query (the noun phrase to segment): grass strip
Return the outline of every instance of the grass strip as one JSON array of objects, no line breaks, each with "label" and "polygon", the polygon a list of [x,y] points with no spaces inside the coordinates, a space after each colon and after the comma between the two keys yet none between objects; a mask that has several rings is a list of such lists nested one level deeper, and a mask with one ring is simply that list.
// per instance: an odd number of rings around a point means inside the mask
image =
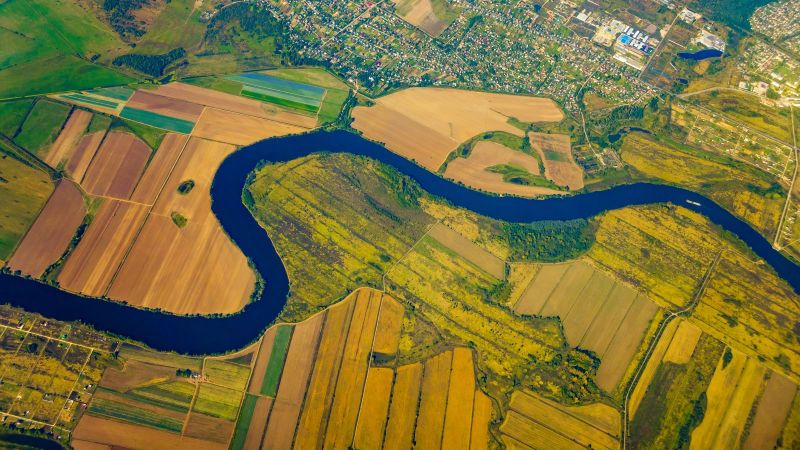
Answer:
[{"label": "grass strip", "polygon": [[277,97],[259,92],[252,91],[245,87],[241,94],[242,96],[274,104],[301,111],[312,113],[316,113],[319,107]]},{"label": "grass strip", "polygon": [[255,396],[250,394],[246,394],[236,426],[234,431],[234,435],[229,446],[229,450],[242,450],[244,446],[258,398]]},{"label": "grass strip", "polygon": [[265,372],[261,389],[261,393],[268,396],[275,397],[286,356],[293,327],[284,325],[277,328],[270,357],[267,368]]},{"label": "grass strip", "polygon": [[107,100],[100,99],[80,94],[67,94],[62,96],[62,98],[88,104],[114,109],[118,108],[118,103]]}]

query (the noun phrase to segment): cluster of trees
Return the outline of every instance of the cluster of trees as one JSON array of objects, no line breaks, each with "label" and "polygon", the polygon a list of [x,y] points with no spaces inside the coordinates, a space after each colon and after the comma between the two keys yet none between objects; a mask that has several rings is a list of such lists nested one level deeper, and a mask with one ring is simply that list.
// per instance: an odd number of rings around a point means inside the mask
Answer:
[{"label": "cluster of trees", "polygon": [[238,54],[248,54],[260,56],[278,56],[282,63],[297,64],[296,55],[289,42],[287,25],[273,16],[268,10],[258,7],[255,3],[244,2],[232,4],[220,10],[209,22],[206,33],[206,41],[219,48],[234,48]]},{"label": "cluster of trees", "polygon": [[146,31],[132,13],[150,4],[152,0],[103,0],[102,9],[106,12],[109,23],[114,30],[124,39],[129,41],[142,36]]},{"label": "cluster of trees", "polygon": [[585,219],[577,219],[568,221],[544,221],[527,224],[508,223],[504,225],[504,231],[511,251],[510,260],[525,260],[551,262],[561,261],[575,258],[587,251],[594,241],[596,227],[595,223]]},{"label": "cluster of trees", "polygon": [[119,56],[113,60],[113,64],[119,66],[124,65],[138,71],[154,77],[158,77],[163,75],[166,68],[176,61],[184,57],[187,54],[183,48],[176,48],[166,53],[157,55],[149,55],[131,54]]},{"label": "cluster of trees", "polygon": [[756,9],[769,3],[772,0],[695,0],[688,6],[694,10],[698,10],[712,20],[724,23],[734,28],[749,30],[750,26],[749,20],[753,13]]}]

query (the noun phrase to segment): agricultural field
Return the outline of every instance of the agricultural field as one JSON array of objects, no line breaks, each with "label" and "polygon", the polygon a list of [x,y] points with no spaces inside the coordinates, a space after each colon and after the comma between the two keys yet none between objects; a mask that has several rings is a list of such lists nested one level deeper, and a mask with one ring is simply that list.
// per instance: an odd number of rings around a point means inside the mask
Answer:
[{"label": "agricultural field", "polygon": [[[229,356],[201,358],[156,352],[125,343],[119,353],[117,366],[104,372],[95,396],[73,434],[73,444],[117,445],[134,447],[141,446],[140,439],[147,437],[158,440],[157,448],[226,448],[233,434],[235,421],[251,370],[253,346]],[[126,432],[109,433],[108,429]]]},{"label": "agricultural field", "polygon": [[532,148],[539,153],[544,165],[544,175],[558,186],[564,186],[574,191],[579,190],[584,186],[582,169],[577,164],[572,155],[569,136],[560,134],[529,133],[529,137]]},{"label": "agricultural field", "polygon": [[444,0],[393,0],[396,6],[396,14],[433,37],[435,37],[442,33],[458,15],[458,11],[448,2]]},{"label": "agricultural field", "polygon": [[633,420],[631,426],[631,445],[638,447],[660,447],[691,444],[691,448],[769,448],[777,446],[797,393],[797,384],[781,374],[767,369],[758,359],[726,346],[703,331],[691,321],[679,320],[670,323],[660,338],[631,397],[629,407]]},{"label": "agricultural field", "polygon": [[94,196],[124,200],[129,199],[151,155],[149,146],[133,134],[113,131],[108,134],[94,156],[81,183],[86,192]]},{"label": "agricultural field", "polygon": [[320,107],[317,113],[317,123],[320,125],[332,122],[337,119],[344,104],[350,96],[350,88],[338,78],[327,71],[323,69],[315,67],[303,68],[281,69],[267,71],[266,74],[277,78],[318,86],[325,89],[325,94],[322,98]]},{"label": "agricultural field", "polygon": [[548,317],[557,315],[563,324],[564,332],[569,345],[592,351],[601,360],[597,373],[597,385],[608,392],[613,392],[622,380],[644,340],[652,320],[657,319],[658,306],[645,296],[584,261],[570,262],[572,263],[541,266],[513,305],[514,311],[520,314]]},{"label": "agricultural field", "polygon": [[582,406],[573,406],[569,407],[557,404],[527,392],[517,390],[511,396],[509,410],[500,428],[502,435],[501,439],[509,449],[518,446],[525,448],[557,448],[570,449],[574,448],[615,449],[619,448],[620,414],[615,408],[601,403],[595,403]]},{"label": "agricultural field", "polygon": [[[280,325],[269,329],[260,344],[248,395],[243,404],[231,445],[232,449],[253,448],[266,444],[286,448],[312,448],[324,445],[336,448],[411,448],[412,438],[420,445],[426,441],[434,447],[459,448],[488,448],[488,428],[492,415],[492,405],[476,385],[472,351],[464,347],[456,347],[424,361],[408,365],[396,365],[394,352],[382,346],[380,353],[382,362],[375,362],[376,347],[372,340],[400,339],[403,308],[396,300],[375,290],[362,288],[346,297],[343,301],[296,325]],[[269,366],[278,366],[277,389],[264,393],[264,381],[257,374],[260,367],[269,374]],[[386,308],[393,317],[389,326],[381,326]],[[285,357],[273,357],[277,352]],[[289,336],[286,343],[281,335]]]},{"label": "agricultural field", "polygon": [[55,141],[44,156],[43,160],[54,169],[64,165],[71,157],[72,152],[79,140],[87,129],[92,119],[93,115],[85,110],[74,109],[69,116],[61,131]]},{"label": "agricultural field", "polygon": [[[268,112],[276,121],[299,126],[311,127],[336,121],[349,94],[349,87],[336,77],[323,69],[312,67],[270,70],[262,73],[251,73],[221,77],[208,77],[190,78],[185,81],[190,84],[173,83],[165,87],[175,86],[180,89],[169,89],[170,93],[177,98],[188,91],[199,91],[201,87],[207,92],[202,94],[200,99],[195,97],[190,100],[225,110],[262,117],[271,117],[263,112]],[[157,90],[164,91],[164,87]]]},{"label": "agricultural field", "polygon": [[8,262],[8,269],[15,271],[19,270],[23,274],[38,278],[42,276],[46,270],[62,256],[70,244],[79,226],[83,223],[86,213],[86,209],[83,197],[78,188],[71,182],[67,180],[60,180],[53,193],[18,247]]},{"label": "agricultural field", "polygon": [[[171,136],[164,140],[156,155],[161,156],[153,159],[134,195],[136,199],[152,206],[146,206],[147,217],[140,222],[135,242],[131,242],[126,258],[108,291],[109,296],[135,305],[163,309],[179,313],[193,313],[236,312],[248,301],[255,284],[255,276],[241,253],[222,231],[216,218],[211,211],[209,191],[214,172],[225,157],[235,150],[235,146],[194,138],[187,140],[181,136]],[[171,218],[173,211],[180,214],[188,220],[183,228],[176,227]],[[185,195],[178,191],[179,184],[192,179],[195,187]],[[223,271],[227,274],[224,281],[212,275]],[[173,272],[174,267],[185,268],[178,275]],[[155,195],[161,185],[160,195]]]},{"label": "agricultural field", "polygon": [[522,137],[524,132],[508,122],[511,117],[522,123],[545,122],[559,122],[565,116],[551,99],[439,88],[409,88],[376,99],[373,106],[358,106],[352,110],[354,121],[352,126],[367,138],[384,144],[391,150],[433,171],[437,171],[446,160],[449,154],[461,144],[484,132],[501,131]]},{"label": "agricultural field", "polygon": [[23,430],[38,430],[63,443],[67,443],[71,432],[92,398],[99,380],[105,369],[116,364],[112,354],[118,342],[85,326],[54,321],[4,305],[0,310],[0,379],[2,383],[0,390],[0,414],[5,422]]},{"label": "agricultural field", "polygon": [[680,150],[637,133],[633,133],[627,136],[621,150],[622,159],[634,169],[643,179],[652,179],[693,189],[708,196],[751,224],[764,235],[771,239],[775,233],[785,200],[785,190],[773,177],[766,173],[743,163],[734,164],[729,160],[716,160],[706,154],[699,154],[689,149]]},{"label": "agricultural field", "polygon": [[527,196],[562,194],[553,184],[544,179],[541,173],[539,160],[532,156],[512,149],[496,142],[482,140],[474,144],[467,157],[457,157],[447,163],[447,167],[444,173],[445,176],[473,188],[494,193]]},{"label": "agricultural field", "polygon": [[33,99],[20,99],[22,100],[0,102],[0,134],[10,138],[14,137],[30,111],[33,104]]},{"label": "agricultural field", "polygon": [[61,130],[62,126],[66,120],[70,110],[70,106],[44,100],[39,100],[34,105],[16,136],[13,137],[15,143],[37,155],[43,155],[56,138]]},{"label": "agricultural field", "polygon": [[21,161],[6,153],[0,147],[0,196],[3,200],[0,204],[0,261],[7,261],[27,231],[35,221],[54,189],[53,184],[48,174]]}]

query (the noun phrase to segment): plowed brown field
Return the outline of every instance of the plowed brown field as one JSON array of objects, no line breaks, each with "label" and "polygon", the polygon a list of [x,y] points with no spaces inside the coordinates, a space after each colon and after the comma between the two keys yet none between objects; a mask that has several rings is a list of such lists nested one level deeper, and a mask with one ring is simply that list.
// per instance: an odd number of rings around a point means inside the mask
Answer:
[{"label": "plowed brown field", "polygon": [[124,199],[129,198],[150,156],[150,148],[133,134],[120,132],[110,132],[97,152],[81,184],[87,192],[93,195]]},{"label": "plowed brown field", "polygon": [[[161,194],[111,288],[108,296],[139,306],[158,308],[181,314],[194,313],[231,313],[240,310],[248,300],[255,284],[255,276],[241,252],[227,237],[210,209],[210,187],[215,171],[221,162],[235,147],[225,144],[192,138],[185,147]],[[177,227],[169,216],[174,210],[189,220],[183,228]],[[192,179],[196,186],[185,196],[176,190],[182,182]]]},{"label": "plowed brown field", "polygon": [[86,211],[82,195],[76,186],[72,182],[62,179],[59,183],[42,211],[8,262],[8,267],[13,270],[19,270],[24,274],[39,278],[49,266],[60,258],[70,243],[78,227],[83,221]]},{"label": "plowed brown field", "polygon": [[78,109],[74,109],[61,132],[53,144],[44,158],[45,162],[52,167],[57,168],[61,163],[70,159],[81,137],[86,130],[92,117],[92,113]]},{"label": "plowed brown field", "polygon": [[106,200],[76,248],[65,264],[58,278],[59,284],[65,289],[93,296],[104,295],[112,279],[141,226],[147,212],[146,206],[116,200]]},{"label": "plowed brown field", "polygon": [[188,121],[195,122],[200,116],[204,108],[203,106],[198,104],[157,95],[143,90],[137,90],[127,102],[126,106],[150,111],[155,113]]},{"label": "plowed brown field", "polygon": [[214,141],[224,142],[237,145],[247,145],[271,137],[302,132],[308,128],[253,116],[249,116],[213,108],[206,108],[196,125],[193,132],[194,136],[205,138]]},{"label": "plowed brown field", "polygon": [[531,197],[539,195],[563,195],[564,192],[549,188],[512,183],[504,181],[502,174],[491,172],[488,169],[494,166],[509,164],[520,166],[532,174],[536,175],[540,174],[538,162],[534,157],[511,149],[499,143],[488,141],[481,141],[476,144],[467,158],[457,158],[448,163],[445,176],[473,188],[495,193]]},{"label": "plowed brown field", "polygon": [[555,183],[561,186],[567,186],[572,190],[578,190],[584,187],[583,177],[583,173],[581,169],[574,160],[571,150],[570,138],[568,135],[539,133],[529,133],[531,146],[540,153],[545,167],[545,176]]},{"label": "plowed brown field", "polygon": [[188,141],[188,136],[181,134],[167,133],[143,175],[130,200],[151,205],[155,203],[157,197],[179,157],[184,147]]},{"label": "plowed brown field", "polygon": [[367,138],[384,143],[391,150],[422,165],[430,170],[436,171],[444,162],[449,154],[460,144],[483,132],[490,131],[504,131],[520,136],[524,135],[522,131],[508,123],[509,116],[524,122],[555,122],[563,120],[563,113],[551,99],[440,88],[409,88],[377,99],[373,107],[356,107],[352,114],[355,120],[353,126],[364,133]]},{"label": "plowed brown field", "polygon": [[77,146],[74,152],[65,166],[66,171],[76,182],[80,183],[84,176],[102,141],[106,132],[95,132],[82,137]]}]

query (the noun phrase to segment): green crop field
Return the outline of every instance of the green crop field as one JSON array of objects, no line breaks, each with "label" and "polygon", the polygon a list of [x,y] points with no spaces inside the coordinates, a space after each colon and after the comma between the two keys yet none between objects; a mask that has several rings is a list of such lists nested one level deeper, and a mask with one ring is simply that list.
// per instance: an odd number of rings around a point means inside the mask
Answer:
[{"label": "green crop field", "polygon": [[107,116],[100,114],[94,114],[86,132],[88,134],[107,130],[111,123],[111,118]]},{"label": "green crop field", "polygon": [[118,103],[112,101],[89,96],[81,94],[74,93],[72,94],[66,94],[59,97],[91,105],[94,105],[112,109],[116,109],[119,105]]},{"label": "green crop field", "polygon": [[193,411],[228,420],[235,421],[238,414],[240,403],[243,393],[241,392],[207,383],[203,383],[200,387],[198,395],[195,401]]},{"label": "green crop field", "polygon": [[258,397],[250,394],[246,394],[236,425],[235,431],[229,447],[230,450],[240,450],[244,448],[244,445],[250,425]]},{"label": "green crop field", "polygon": [[89,412],[93,414],[112,418],[174,432],[180,432],[183,426],[183,422],[174,418],[162,416],[133,405],[106,399],[94,398],[89,408]]},{"label": "green crop field", "polygon": [[6,260],[31,225],[53,191],[53,185],[47,174],[31,167],[4,153],[0,152],[0,205],[0,260]]},{"label": "green crop field", "polygon": [[186,134],[191,133],[194,126],[192,122],[167,116],[144,110],[130,107],[125,107],[120,114],[120,117],[162,129]]},{"label": "green crop field", "polygon": [[208,359],[204,367],[204,373],[212,383],[238,390],[245,390],[250,373],[250,367],[213,359]]},{"label": "green crop field", "polygon": [[26,99],[14,101],[0,102],[0,133],[12,139],[30,110],[33,103],[32,99]]},{"label": "green crop field", "polygon": [[309,68],[283,69],[274,70],[267,72],[268,75],[287,80],[319,86],[325,88],[326,92],[323,98],[318,113],[318,120],[320,124],[328,123],[336,119],[349,95],[349,89],[347,85],[338,78],[321,68],[315,67]]},{"label": "green crop field", "polygon": [[53,142],[58,135],[62,126],[66,120],[70,110],[69,106],[44,100],[39,100],[33,107],[15,140],[17,144],[32,152],[37,153]]},{"label": "green crop field", "polygon": [[245,86],[241,93],[242,96],[289,108],[310,113],[314,113],[318,111],[318,106],[311,105],[304,103],[279,97],[278,95],[271,95],[265,91],[260,91],[250,87]]},{"label": "green crop field", "polygon": [[278,384],[285,360],[288,347],[293,328],[285,325],[277,328],[272,350],[266,371],[265,370],[263,382],[261,389],[262,394],[274,397],[277,392]]},{"label": "green crop field", "polygon": [[127,87],[121,86],[114,86],[116,87],[111,87],[95,89],[88,92],[90,93],[105,97],[122,101],[126,101],[134,94],[134,90]]}]

